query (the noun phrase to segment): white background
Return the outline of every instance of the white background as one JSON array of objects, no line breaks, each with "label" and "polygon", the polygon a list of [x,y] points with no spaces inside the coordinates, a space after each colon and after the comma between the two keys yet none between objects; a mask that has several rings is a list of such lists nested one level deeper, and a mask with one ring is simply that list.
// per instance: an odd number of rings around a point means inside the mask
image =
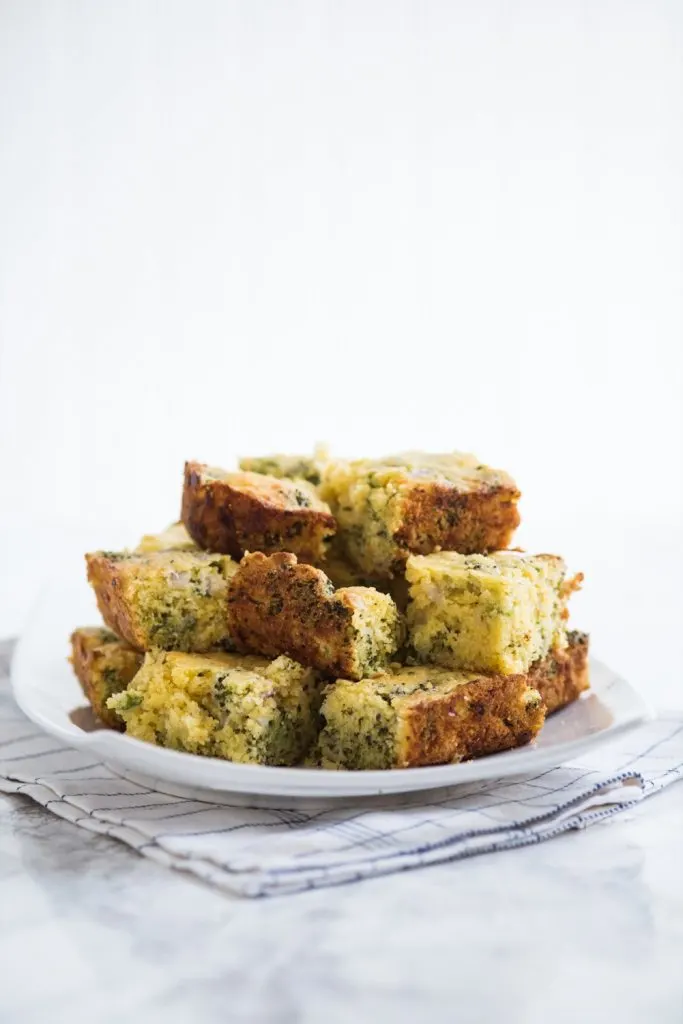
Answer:
[{"label": "white background", "polygon": [[182,463],[187,456],[230,465],[236,454],[305,449],[323,439],[339,454],[377,454],[406,447],[471,450],[514,473],[523,491],[521,544],[558,552],[587,574],[585,591],[575,599],[575,623],[591,630],[595,651],[640,684],[656,702],[680,703],[681,621],[683,242],[683,7],[674,0],[367,2],[93,2],[0,0],[0,516],[0,634],[18,630],[46,571],[90,546],[114,547],[177,516]]}]

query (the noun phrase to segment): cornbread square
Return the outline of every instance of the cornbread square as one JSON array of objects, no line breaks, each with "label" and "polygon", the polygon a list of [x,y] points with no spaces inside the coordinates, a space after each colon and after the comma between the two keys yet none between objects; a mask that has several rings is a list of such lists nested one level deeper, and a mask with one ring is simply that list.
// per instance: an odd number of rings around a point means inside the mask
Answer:
[{"label": "cornbread square", "polygon": [[442,552],[424,556],[411,556],[407,563],[406,574],[410,590],[407,618],[410,650],[418,661],[453,668],[507,674],[527,671],[532,663],[545,656],[553,646],[562,647],[566,644],[564,628],[567,598],[580,581],[580,576],[566,582],[566,568],[562,559],[552,555],[527,555],[511,551],[503,551],[488,555],[462,555],[455,552]]},{"label": "cornbread square", "polygon": [[460,453],[440,454],[409,452],[375,461],[329,462],[324,472],[320,495],[331,504],[347,554],[358,568],[373,576],[388,577],[401,572],[410,553],[425,554],[441,549],[470,553],[506,547],[519,521],[517,504],[520,494],[513,480],[506,474],[483,465],[474,456]]},{"label": "cornbread square", "polygon": [[283,552],[268,556],[258,552],[244,557],[232,581],[228,598],[228,621],[230,633],[237,648],[272,656],[285,653],[297,661],[329,674],[356,680],[381,672],[397,652],[403,637],[402,618],[391,597],[372,588],[352,587],[336,590],[322,570],[298,561],[293,554]]},{"label": "cornbread square", "polygon": [[134,550],[138,553],[144,553],[168,550],[197,550],[197,545],[190,537],[182,522],[177,522],[172,524],[159,534],[147,534],[143,536]]},{"label": "cornbread square", "polygon": [[107,726],[120,730],[124,727],[122,720],[106,706],[108,698],[126,688],[142,665],[142,655],[108,630],[100,627],[83,627],[74,631],[70,639],[72,652],[69,660],[80,683],[84,694],[98,718]]},{"label": "cornbread square", "polygon": [[135,648],[141,650],[157,647],[169,650],[205,651],[214,647],[230,645],[227,623],[227,597],[229,582],[237,567],[236,563],[228,556],[200,551],[161,551],[148,553],[98,552],[86,555],[88,578],[95,591],[99,608],[106,625]]},{"label": "cornbread square", "polygon": [[321,713],[323,726],[316,749],[323,767],[353,769],[385,769],[413,767],[453,762],[491,754],[528,743],[537,735],[543,725],[545,714],[540,694],[527,675],[491,676],[459,672],[433,666],[406,667],[392,666],[392,671],[375,679],[350,682],[340,679],[325,689]]},{"label": "cornbread square", "polygon": [[536,685],[541,695],[547,714],[551,714],[578,699],[583,691],[589,688],[589,638],[587,634],[577,631],[570,631],[567,635],[567,646],[561,649],[554,649],[545,661],[545,670],[539,673]]},{"label": "cornbread square", "polygon": [[312,456],[278,454],[260,457],[245,457],[239,460],[239,468],[243,471],[263,474],[278,478],[303,479],[316,486],[320,485],[323,470],[329,459],[326,449],[322,446],[318,446]]},{"label": "cornbread square", "polygon": [[314,562],[324,559],[328,540],[336,532],[336,523],[327,504],[321,501],[313,485],[301,480],[278,479],[274,477],[252,472],[229,472],[190,461],[186,464],[182,507],[182,519],[190,535],[200,547],[227,553],[239,559],[248,549],[269,552],[284,550],[292,551],[305,561]]},{"label": "cornbread square", "polygon": [[272,662],[260,657],[229,654],[202,655],[174,652],[153,651],[147,654],[141,669],[129,689],[109,699],[109,708],[124,720],[127,734],[138,739],[190,753],[218,757],[237,762],[267,765],[293,765],[303,757],[316,736],[320,689],[315,672],[283,656]]}]

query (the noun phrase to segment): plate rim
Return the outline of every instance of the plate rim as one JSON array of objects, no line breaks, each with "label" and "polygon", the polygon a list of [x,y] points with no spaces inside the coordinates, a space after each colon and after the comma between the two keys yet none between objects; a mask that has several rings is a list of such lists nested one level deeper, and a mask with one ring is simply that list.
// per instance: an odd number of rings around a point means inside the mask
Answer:
[{"label": "plate rim", "polygon": [[[331,799],[397,794],[451,787],[473,782],[513,777],[558,766],[569,761],[589,749],[602,744],[653,719],[655,714],[648,702],[634,686],[598,659],[591,656],[590,664],[592,677],[604,675],[609,684],[590,688],[579,700],[595,696],[605,704],[615,720],[606,727],[542,749],[534,743],[470,761],[420,767],[362,771],[252,765],[162,748],[111,730],[84,731],[66,718],[59,720],[43,711],[38,690],[25,683],[30,668],[33,639],[42,603],[39,599],[34,607],[12,653],[10,675],[13,696],[23,713],[44,731],[72,748],[91,751],[116,771],[119,766],[157,780],[208,792]],[[606,692],[612,692],[621,706],[617,713]],[[570,711],[574,704],[555,713],[554,717]]]}]

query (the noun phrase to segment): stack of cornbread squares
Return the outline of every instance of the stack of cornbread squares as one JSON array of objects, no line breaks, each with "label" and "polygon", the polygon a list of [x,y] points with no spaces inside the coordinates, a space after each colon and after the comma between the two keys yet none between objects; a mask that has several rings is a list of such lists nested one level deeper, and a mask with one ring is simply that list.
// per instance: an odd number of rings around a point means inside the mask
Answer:
[{"label": "stack of cornbread squares", "polygon": [[529,743],[542,728],[546,715],[577,699],[588,686],[588,637],[567,629],[567,600],[582,578],[568,577],[561,557],[508,549],[519,520],[517,486],[506,473],[489,468],[470,455],[410,452],[378,460],[341,461],[319,451],[311,458],[284,456],[243,459],[237,472],[190,462],[185,467],[181,521],[158,535],[145,535],[135,549],[86,555],[88,577],[107,628],[81,628],[72,634],[72,663],[86,695],[101,722],[138,739],[187,752],[260,765],[306,765],[337,769],[387,769],[439,764],[478,757]]}]

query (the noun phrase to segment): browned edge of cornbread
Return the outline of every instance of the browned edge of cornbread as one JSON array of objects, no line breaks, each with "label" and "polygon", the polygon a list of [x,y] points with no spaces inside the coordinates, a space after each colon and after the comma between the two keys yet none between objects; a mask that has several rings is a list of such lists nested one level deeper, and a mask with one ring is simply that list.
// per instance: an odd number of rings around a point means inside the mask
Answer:
[{"label": "browned edge of cornbread", "polygon": [[94,675],[98,668],[98,663],[106,659],[106,649],[116,643],[125,648],[130,655],[129,664],[129,678],[123,678],[121,682],[127,686],[142,665],[143,655],[129,646],[123,641],[106,641],[98,642],[96,635],[101,633],[101,629],[87,627],[74,630],[70,637],[71,649],[70,662],[84,694],[96,715],[104,725],[122,732],[125,724],[115,712],[107,708],[106,701],[102,701],[96,687]]},{"label": "browned edge of cornbread", "polygon": [[269,556],[256,552],[244,557],[231,583],[228,595],[228,627],[232,638],[238,649],[273,657],[284,653],[301,664],[313,667],[329,675],[350,679],[362,678],[355,664],[354,651],[355,629],[353,623],[356,596],[368,588],[344,588],[337,591],[323,571],[307,563],[299,563],[294,554],[281,552]]},{"label": "browned edge of cornbread", "polygon": [[98,608],[106,625],[118,636],[138,650],[144,650],[146,646],[146,638],[132,618],[130,606],[123,593],[123,580],[121,568],[117,561],[108,557],[106,553],[96,552],[85,555],[88,579],[95,592]]},{"label": "browned edge of cornbread", "polygon": [[[185,464],[181,518],[192,539],[203,549],[229,554],[238,560],[247,551],[293,551],[304,561],[314,562],[324,558],[326,540],[336,532],[336,521],[329,509],[305,507],[292,508],[286,506],[294,485],[292,481],[255,473],[235,472],[233,481],[203,479],[204,464],[191,461]],[[240,486],[240,477],[249,482]]]},{"label": "browned edge of cornbread", "polygon": [[556,649],[543,661],[532,667],[530,673],[531,684],[541,693],[546,709],[546,714],[551,714],[578,699],[582,692],[589,688],[589,635],[578,631],[572,631],[567,634],[568,646],[563,649]]},{"label": "browned edge of cornbread", "polygon": [[398,767],[413,767],[434,765],[477,758],[527,744],[540,732],[545,719],[545,710],[541,701],[527,703],[524,699],[532,682],[526,674],[509,676],[483,676],[463,685],[439,700],[426,698],[413,704],[408,711],[399,747]]},{"label": "browned edge of cornbread", "polygon": [[520,522],[517,504],[521,492],[513,485],[490,485],[471,492],[460,491],[455,486],[436,482],[412,485],[406,493],[402,507],[403,513],[401,526],[394,534],[394,540],[402,550],[402,558],[396,568],[412,553],[427,554],[440,549],[457,551],[464,554],[481,553],[506,548]]}]

